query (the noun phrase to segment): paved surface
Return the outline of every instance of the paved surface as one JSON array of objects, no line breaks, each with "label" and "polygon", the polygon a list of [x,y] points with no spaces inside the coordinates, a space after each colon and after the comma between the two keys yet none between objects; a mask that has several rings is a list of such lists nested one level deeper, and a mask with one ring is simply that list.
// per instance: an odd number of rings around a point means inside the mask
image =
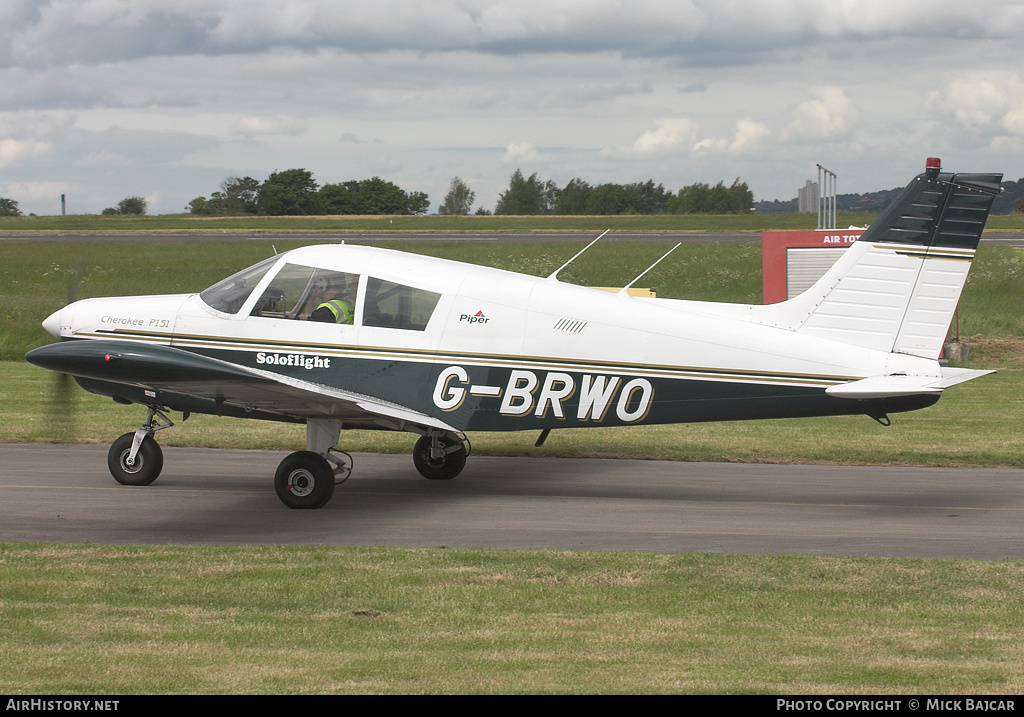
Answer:
[{"label": "paved surface", "polygon": [[[547,241],[591,241],[601,232],[528,232],[524,233],[508,232],[454,233],[432,232],[360,233],[298,232],[282,234],[266,233],[170,233],[116,233],[112,234],[90,233],[32,234],[0,233],[0,242],[30,242],[68,241],[75,242],[115,241],[169,241],[274,242],[315,240],[327,243],[342,241],[367,243],[388,242],[424,242],[451,241],[509,243]],[[689,232],[609,233],[601,241],[678,241],[704,243],[760,243],[761,233],[756,231],[744,232]]]},{"label": "paved surface", "polygon": [[381,545],[411,547],[551,548],[572,550],[705,551],[753,554],[855,555],[997,559],[1024,558],[1024,474],[1023,470],[753,465],[649,461],[471,457],[463,474],[451,483],[419,479],[408,456],[356,455],[354,478],[339,486],[331,503],[319,511],[292,511],[281,505],[273,489],[272,475],[284,452],[165,448],[165,472],[151,487],[119,487],[106,472],[106,446],[0,445],[0,541],[135,543]]},{"label": "paved surface", "polygon": [[[596,237],[599,232],[502,233],[429,233],[405,232],[401,233],[326,233],[250,234],[155,233],[135,234],[128,233],[106,234],[0,234],[0,242],[97,241],[161,241],[278,242],[312,240],[328,243],[343,241],[376,244],[394,242],[492,242],[510,243],[548,241],[587,241]],[[624,241],[684,242],[693,243],[761,243],[761,231],[742,232],[687,232],[609,233],[601,242]],[[985,233],[982,242],[988,244],[1003,244],[1024,247],[1024,232]]]}]

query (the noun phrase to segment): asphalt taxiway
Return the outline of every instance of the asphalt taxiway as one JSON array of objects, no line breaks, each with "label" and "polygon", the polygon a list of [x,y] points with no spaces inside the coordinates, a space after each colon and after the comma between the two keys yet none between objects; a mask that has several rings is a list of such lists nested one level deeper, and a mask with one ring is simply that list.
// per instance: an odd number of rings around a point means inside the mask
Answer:
[{"label": "asphalt taxiway", "polygon": [[[454,232],[408,232],[282,233],[212,233],[190,232],[140,233],[121,232],[115,233],[24,233],[10,232],[0,233],[0,243],[49,242],[99,242],[103,241],[146,242],[162,241],[167,242],[210,241],[230,243],[247,242],[279,242],[302,241],[322,243],[350,242],[374,244],[437,242],[468,242],[517,243],[547,241],[589,241],[596,236],[596,232]],[[712,243],[761,243],[761,231],[715,232],[693,231],[668,231],[664,232],[611,232],[601,241]],[[1024,246],[1024,231],[985,232],[981,243]]]},{"label": "asphalt taxiway", "polygon": [[731,464],[658,461],[471,457],[464,472],[452,482],[433,482],[419,478],[408,455],[356,454],[353,478],[338,487],[330,504],[318,511],[293,511],[280,504],[271,478],[284,453],[262,451],[166,448],[162,476],[148,488],[117,485],[106,471],[106,446],[0,445],[0,542],[107,543],[374,545],[408,547],[534,548],[671,552],[707,551],[746,554],[787,554],[1024,559],[1024,470]]}]

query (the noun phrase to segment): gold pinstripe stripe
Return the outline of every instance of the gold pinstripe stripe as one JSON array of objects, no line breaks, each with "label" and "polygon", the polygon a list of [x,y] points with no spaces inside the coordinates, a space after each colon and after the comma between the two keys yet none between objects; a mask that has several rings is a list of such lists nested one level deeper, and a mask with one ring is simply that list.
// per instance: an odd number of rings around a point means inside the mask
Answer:
[{"label": "gold pinstripe stripe", "polygon": [[421,363],[456,363],[495,367],[540,369],[550,371],[604,371],[637,374],[658,377],[752,383],[785,383],[826,387],[861,378],[861,376],[808,374],[783,372],[768,373],[735,369],[722,369],[637,363],[620,363],[528,356],[510,358],[504,355],[472,352],[462,353],[447,353],[426,349],[396,349],[389,347],[357,347],[315,343],[303,344],[277,340],[241,339],[195,335],[174,335],[163,333],[138,332],[125,329],[114,329],[110,331],[82,333],[78,336],[97,338],[113,338],[171,345],[177,348],[181,347],[251,351],[265,350],[296,353],[314,353],[342,357],[382,360],[397,360]]}]

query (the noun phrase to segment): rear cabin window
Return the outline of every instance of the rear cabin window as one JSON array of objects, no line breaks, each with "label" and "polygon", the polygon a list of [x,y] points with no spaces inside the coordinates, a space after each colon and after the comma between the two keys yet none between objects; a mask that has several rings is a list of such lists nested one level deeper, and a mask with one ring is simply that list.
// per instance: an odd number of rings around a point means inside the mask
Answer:
[{"label": "rear cabin window", "polygon": [[363,325],[398,329],[424,331],[440,298],[440,294],[369,276],[363,310]]}]

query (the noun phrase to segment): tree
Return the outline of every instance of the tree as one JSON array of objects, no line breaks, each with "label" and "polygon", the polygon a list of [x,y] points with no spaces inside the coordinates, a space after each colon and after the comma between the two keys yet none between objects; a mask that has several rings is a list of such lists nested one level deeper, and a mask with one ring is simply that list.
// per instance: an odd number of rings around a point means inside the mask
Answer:
[{"label": "tree", "polygon": [[137,196],[132,196],[124,199],[119,202],[116,208],[109,208],[104,210],[102,214],[137,215],[145,215],[148,208],[148,203],[144,198]]},{"label": "tree", "polygon": [[21,212],[18,206],[18,202],[12,199],[0,197],[0,216],[14,217],[21,216]]},{"label": "tree", "polygon": [[375,215],[390,214],[424,214],[429,208],[429,199],[426,193],[420,192],[407,193],[395,184],[377,177],[365,180],[350,180],[343,183],[327,184],[317,193],[320,210],[328,214],[371,214]]},{"label": "tree", "polygon": [[1024,197],[1017,199],[1014,203],[1014,213],[1024,213]]},{"label": "tree", "polygon": [[665,212],[668,200],[671,195],[661,184],[655,185],[651,179],[644,183],[637,183],[624,186],[629,212],[639,214],[660,214]]},{"label": "tree", "polygon": [[669,212],[679,214],[710,213],[718,214],[733,213],[748,213],[753,205],[753,195],[746,183],[737,179],[727,188],[721,180],[714,187],[700,183],[687,186],[679,190],[677,195],[669,197],[666,207]]},{"label": "tree", "polygon": [[230,214],[256,214],[258,210],[258,200],[260,188],[259,181],[248,176],[240,178],[231,175],[221,182],[220,188],[223,193],[225,211]]},{"label": "tree", "polygon": [[627,191],[622,185],[610,184],[603,184],[593,188],[587,206],[587,214],[600,215],[614,215],[629,213],[629,200]]},{"label": "tree", "polygon": [[424,214],[429,210],[430,204],[429,196],[423,192],[412,192],[408,197],[408,210],[410,214],[419,215]]},{"label": "tree", "polygon": [[318,186],[312,177],[312,173],[304,169],[292,169],[273,173],[260,186],[257,199],[258,213],[265,215],[309,215],[318,213]]},{"label": "tree", "polygon": [[375,176],[368,180],[363,180],[360,184],[360,196],[363,213],[376,215],[393,214],[409,214],[409,198],[401,188],[392,183]]},{"label": "tree", "polygon": [[199,196],[190,201],[186,208],[187,208],[192,215],[207,215],[211,213],[209,203],[206,198]]},{"label": "tree", "polygon": [[580,215],[587,214],[590,198],[593,190],[588,183],[575,177],[561,191],[555,209],[555,213],[563,215]]},{"label": "tree", "polygon": [[534,172],[528,179],[523,177],[521,170],[517,169],[511,177],[508,190],[500,195],[494,214],[531,215],[550,214],[557,205],[560,191],[553,181],[542,182]]},{"label": "tree", "polygon": [[439,213],[443,215],[468,215],[475,200],[475,194],[462,179],[457,176],[451,180],[450,184],[449,191],[439,209]]},{"label": "tree", "polygon": [[728,190],[731,200],[730,204],[732,213],[749,213],[753,206],[753,193],[745,182],[740,182],[739,178],[736,178]]},{"label": "tree", "polygon": [[340,215],[362,214],[360,201],[359,182],[354,179],[347,182],[326,184],[320,189],[318,198],[321,209],[325,214]]}]

